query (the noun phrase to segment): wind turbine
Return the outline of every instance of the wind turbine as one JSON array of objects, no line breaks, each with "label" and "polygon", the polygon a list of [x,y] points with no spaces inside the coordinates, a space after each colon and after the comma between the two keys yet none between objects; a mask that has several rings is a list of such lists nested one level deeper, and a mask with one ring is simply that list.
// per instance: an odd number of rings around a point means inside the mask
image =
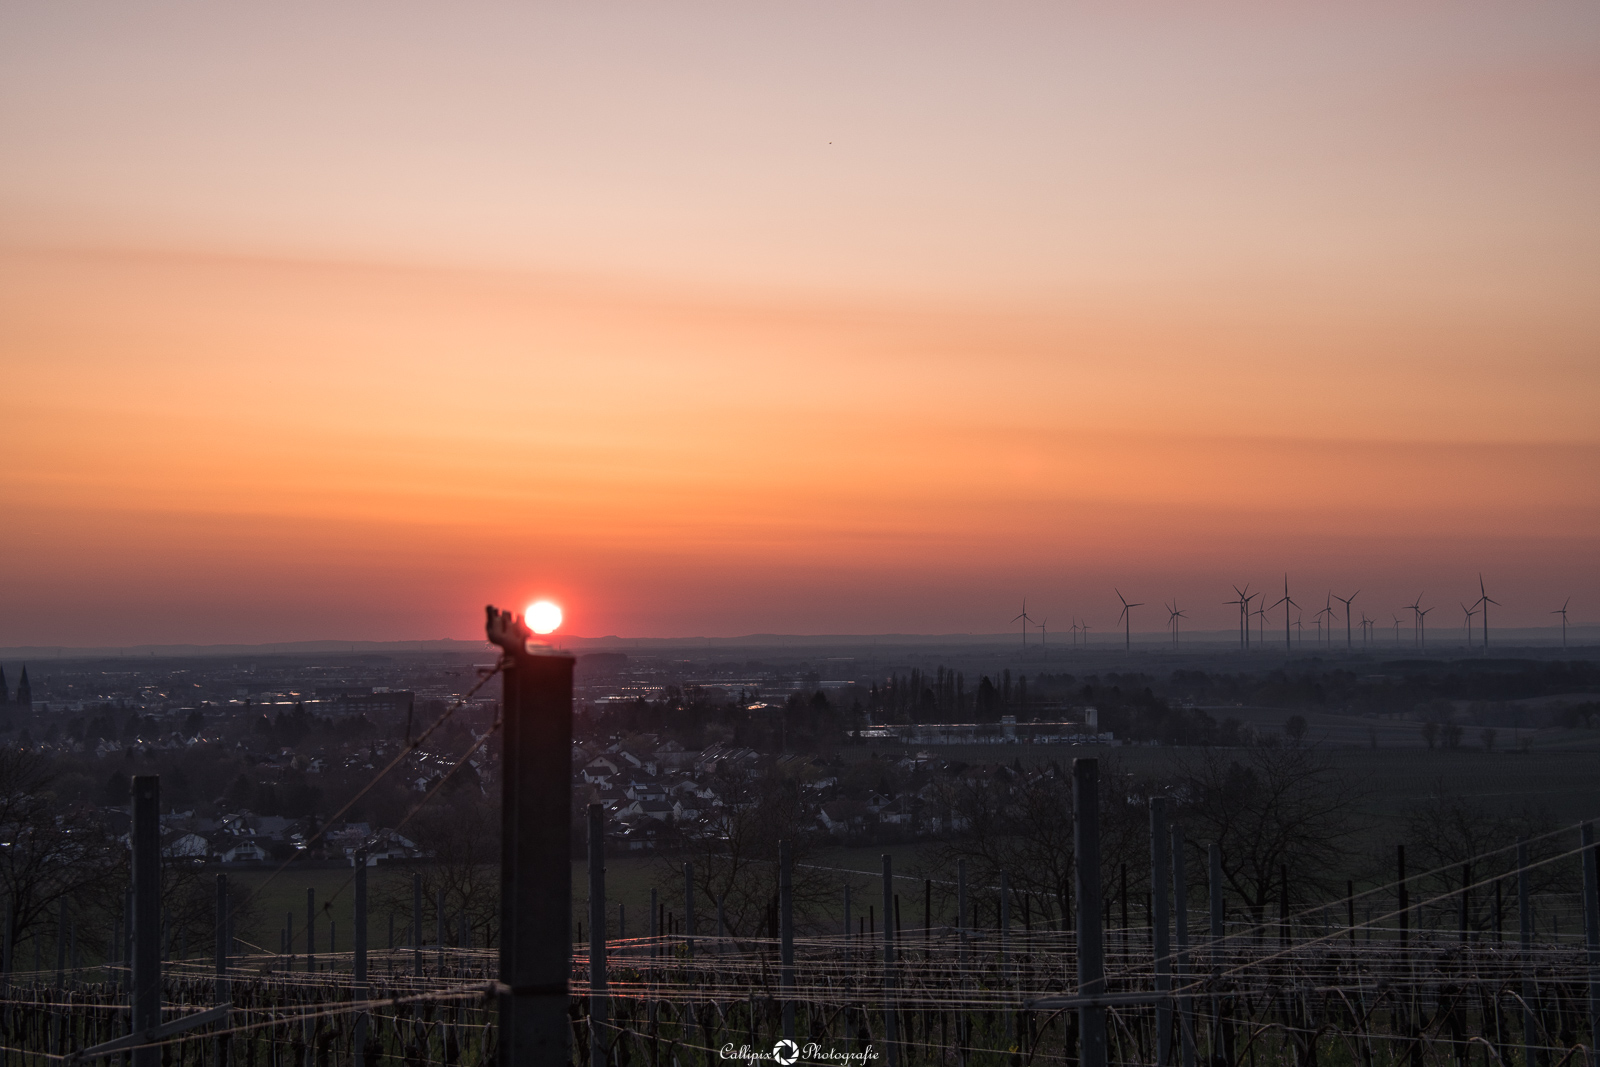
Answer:
[{"label": "wind turbine", "polygon": [[1376,620],[1369,619],[1364,613],[1359,623],[1362,627],[1364,636],[1363,645],[1365,650],[1370,645],[1371,629]]},{"label": "wind turbine", "polygon": [[1248,582],[1243,590],[1236,585],[1234,587],[1238,600],[1223,603],[1240,606],[1240,631],[1242,648],[1248,648],[1248,604],[1251,597],[1247,595]]},{"label": "wind turbine", "polygon": [[1431,607],[1430,608],[1420,609],[1418,613],[1421,626],[1421,648],[1425,651],[1425,617],[1427,613],[1435,609]]},{"label": "wind turbine", "polygon": [[1351,603],[1359,594],[1359,589],[1348,598],[1332,595],[1334,599],[1340,599],[1345,607],[1345,611],[1347,627],[1347,650],[1353,649],[1353,643],[1351,629],[1351,618],[1350,613]]},{"label": "wind turbine", "polygon": [[1297,612],[1294,624],[1299,643],[1303,645],[1303,629],[1302,616]]},{"label": "wind turbine", "polygon": [[1556,614],[1560,614],[1562,618],[1562,645],[1564,650],[1567,646],[1568,605],[1570,604],[1570,597],[1568,597],[1561,608],[1555,610],[1549,613]]},{"label": "wind turbine", "polygon": [[1144,605],[1140,603],[1130,603],[1114,588],[1123,606],[1118,621],[1125,621],[1125,650],[1131,651],[1131,608]]},{"label": "wind turbine", "polygon": [[1414,646],[1419,645],[1419,638],[1421,622],[1421,610],[1420,605],[1421,593],[1412,605],[1406,605],[1406,607],[1414,612]]},{"label": "wind turbine", "polygon": [[1045,647],[1047,636],[1047,619],[1045,620],[1041,620],[1039,627],[1041,631],[1041,648]]},{"label": "wind turbine", "polygon": [[1072,641],[1074,646],[1076,646],[1078,642],[1078,634],[1080,627],[1074,615],[1070,629],[1072,633]]},{"label": "wind turbine", "polygon": [[1175,651],[1178,647],[1179,619],[1186,617],[1186,613],[1178,609],[1175,600],[1171,605],[1167,605],[1169,609],[1169,624],[1172,630],[1173,636],[1173,644]]},{"label": "wind turbine", "polygon": [[1467,646],[1470,650],[1472,646],[1472,636],[1471,619],[1477,612],[1463,603],[1462,602],[1461,607],[1464,613],[1464,626]]},{"label": "wind turbine", "polygon": [[1266,610],[1264,596],[1260,605],[1252,613],[1258,621],[1257,641],[1258,645],[1264,645],[1264,630]]},{"label": "wind turbine", "polygon": [[1272,605],[1274,609],[1281,605],[1285,606],[1285,631],[1286,653],[1292,653],[1290,626],[1289,607],[1299,608],[1298,604],[1291,599],[1289,592],[1286,573],[1284,583],[1284,595],[1280,600]]},{"label": "wind turbine", "polygon": [[1481,572],[1480,573],[1480,600],[1473,606],[1480,608],[1482,612],[1483,646],[1487,651],[1488,645],[1488,618],[1487,605],[1503,606],[1487,597]]},{"label": "wind turbine", "polygon": [[[1333,620],[1336,614],[1331,607],[1331,601],[1334,597],[1330,590],[1326,598],[1324,608],[1318,612],[1318,616],[1325,615],[1327,618],[1327,626],[1326,635],[1328,643],[1331,647],[1332,639],[1332,630]],[[1322,635],[1319,630],[1319,637]]]},{"label": "wind turbine", "polygon": [[1400,633],[1401,621],[1396,613],[1393,616],[1393,623],[1397,647],[1400,645]]},{"label": "wind turbine", "polygon": [[1020,620],[1023,624],[1022,629],[1022,643],[1026,647],[1026,636],[1028,624],[1034,621],[1026,612],[1026,600],[1024,597],[1022,613],[1011,621],[1016,622]]}]

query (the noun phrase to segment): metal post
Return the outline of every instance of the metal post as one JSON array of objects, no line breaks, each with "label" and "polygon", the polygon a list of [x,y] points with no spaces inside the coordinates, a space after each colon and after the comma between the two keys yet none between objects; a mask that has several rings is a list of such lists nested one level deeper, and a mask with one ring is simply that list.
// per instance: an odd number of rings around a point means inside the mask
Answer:
[{"label": "metal post", "polygon": [[[1101,910],[1100,843],[1098,812],[1098,761],[1093,758],[1078,758],[1073,761],[1072,771],[1074,790],[1074,872],[1077,903],[1077,975],[1079,996],[1095,996],[1104,992],[1103,932]],[[1107,1048],[1104,1007],[1086,1005],[1079,1008],[1080,1067],[1107,1067]]]},{"label": "metal post", "polygon": [[307,973],[315,973],[317,968],[316,959],[316,951],[315,922],[316,916],[314,887],[307,887],[306,950],[306,967]]},{"label": "metal post", "polygon": [[[160,820],[159,776],[134,776],[132,786],[132,898],[133,958],[131,1013],[131,1032],[136,1034],[157,1029],[161,1022],[161,980],[160,935],[161,917]],[[132,1050],[132,1067],[159,1067],[162,1049],[154,1044]]]},{"label": "metal post", "polygon": [[[1157,994],[1168,994],[1171,989],[1171,962],[1169,955],[1168,865],[1167,860],[1168,836],[1166,799],[1158,797],[1150,799],[1149,810],[1151,841],[1151,908],[1154,987]],[[1169,1000],[1157,1000],[1156,1011],[1157,1043],[1157,1067],[1170,1067],[1172,1046],[1172,1009]]]},{"label": "metal post", "polygon": [[792,856],[788,840],[779,840],[779,910],[780,932],[780,983],[782,1003],[782,1017],[783,1037],[790,1040],[794,1039],[794,1005],[792,1000],[794,985],[794,941],[792,895]]},{"label": "metal post", "polygon": [[882,926],[883,959],[884,1015],[885,1051],[889,1067],[898,1067],[899,1059],[897,1018],[893,1004],[893,992],[895,984],[895,952],[893,922],[893,885],[892,860],[890,854],[882,854],[882,891],[884,920]]},{"label": "metal post", "polygon": [[589,937],[589,1067],[606,1067],[606,1044],[603,1030],[609,1018],[606,930],[606,899],[604,841],[604,810],[601,804],[593,803],[588,806]]},{"label": "metal post", "polygon": [[[352,977],[354,999],[365,1000],[368,995],[367,983],[368,977],[368,896],[367,853],[359,848],[354,857],[354,927]],[[364,1067],[366,1038],[369,1021],[368,1013],[364,1011],[357,1015],[352,1042],[354,1067]]]},{"label": "metal post", "polygon": [[[1211,841],[1208,845],[1210,913],[1210,944],[1209,959],[1214,984],[1220,987],[1220,976],[1223,966],[1224,940],[1226,936],[1225,911],[1220,844]],[[1221,1058],[1221,1062],[1231,1063],[1231,1033],[1226,1021],[1225,1001],[1218,988],[1213,1005],[1214,1033],[1213,1059]]]},{"label": "metal post", "polygon": [[[226,873],[218,873],[215,880],[214,985],[214,1004],[221,1005],[231,1002],[231,993],[227,979],[229,960],[229,949],[227,936],[229,908]],[[227,1061],[227,1036],[218,1035],[213,1038],[213,1062],[220,1067]]]},{"label": "metal post", "polygon": [[[1182,826],[1173,826],[1171,830],[1171,855],[1174,901],[1174,929],[1176,944],[1176,954],[1174,960],[1174,974],[1180,988],[1187,985],[1191,971],[1188,953],[1188,889],[1186,880],[1184,838]],[[1195,1067],[1196,1055],[1192,996],[1186,995],[1179,998],[1179,1030],[1182,1060],[1182,1067]]]},{"label": "metal post", "polygon": [[[1000,875],[999,940],[1000,982],[1003,997],[1010,990],[1012,976],[1009,949],[1009,937],[1011,902],[1008,873],[1002,868]],[[1014,1044],[1016,1019],[1014,1011],[1006,1010],[1002,1012],[1006,1047],[1010,1047]]]},{"label": "metal post", "polygon": [[684,881],[685,911],[685,924],[684,928],[687,954],[691,959],[694,953],[696,931],[694,905],[693,864],[685,862],[683,867]]},{"label": "metal post", "polygon": [[[14,895],[8,900],[8,904],[3,935],[3,947],[0,947],[0,997],[8,991],[10,978],[13,968],[13,931],[16,919],[16,903]],[[118,936],[114,931],[111,951],[115,953]]]},{"label": "metal post", "polygon": [[55,985],[58,989],[63,987],[65,978],[64,974],[67,958],[67,928],[68,924],[66,912],[67,908],[66,901],[63,896],[58,902],[57,934],[55,980]]},{"label": "metal post", "polygon": [[413,958],[413,974],[419,978],[422,974],[422,944],[423,938],[422,915],[422,876],[419,870],[413,874],[413,920],[412,924]]},{"label": "metal post", "polygon": [[437,970],[441,977],[445,972],[445,943],[446,939],[445,894],[442,885],[436,892],[436,922],[437,944]]},{"label": "metal post", "polygon": [[1529,856],[1527,843],[1524,839],[1517,844],[1517,885],[1519,916],[1522,980],[1524,1067],[1535,1067],[1539,1043],[1536,1037],[1537,1021],[1534,1006],[1536,993],[1532,969],[1533,919],[1528,873]]},{"label": "metal post", "polygon": [[502,895],[501,982],[510,989],[500,997],[500,1063],[505,1067],[529,1064],[566,1064],[570,1058],[570,1028],[567,1015],[571,961],[571,760],[573,656],[537,643],[518,617],[488,609],[488,638],[507,652],[508,665],[503,673],[502,782]]},{"label": "metal post", "polygon": [[[1588,975],[1590,1035],[1592,1051],[1600,1034],[1600,868],[1600,850],[1596,849],[1593,823],[1585,823],[1581,825],[1580,838],[1581,842],[1580,861],[1582,870],[1583,904]],[[1590,1059],[1591,1067],[1596,1063],[1595,1053],[1591,1051]]]},{"label": "metal post", "polygon": [[1471,863],[1463,863],[1461,870],[1462,888],[1459,904],[1458,939],[1460,943],[1465,944],[1468,940],[1470,905],[1470,887],[1472,883]]}]

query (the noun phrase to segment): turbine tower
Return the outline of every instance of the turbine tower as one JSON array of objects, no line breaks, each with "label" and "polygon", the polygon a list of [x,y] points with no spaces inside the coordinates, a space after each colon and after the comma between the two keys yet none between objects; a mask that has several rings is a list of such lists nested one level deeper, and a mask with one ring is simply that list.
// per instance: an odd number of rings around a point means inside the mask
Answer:
[{"label": "turbine tower", "polygon": [[1414,612],[1414,646],[1419,645],[1419,638],[1421,623],[1421,612],[1420,603],[1421,595],[1420,593],[1412,605],[1406,605],[1406,607]]},{"label": "turbine tower", "polygon": [[1023,612],[1013,619],[1012,622],[1022,621],[1022,644],[1026,647],[1026,636],[1028,624],[1034,621],[1026,612],[1026,598],[1023,599]]},{"label": "turbine tower", "polygon": [[1280,600],[1272,605],[1274,609],[1282,604],[1285,608],[1285,632],[1286,654],[1292,654],[1292,649],[1290,628],[1291,624],[1289,610],[1291,606],[1298,609],[1299,605],[1290,598],[1287,580],[1287,574],[1284,575],[1284,595]]},{"label": "turbine tower", "polygon": [[1241,648],[1248,649],[1248,604],[1251,597],[1247,595],[1248,582],[1244,589],[1234,586],[1238,599],[1223,603],[1238,606],[1240,610],[1240,632]]},{"label": "turbine tower", "polygon": [[1175,601],[1170,605],[1166,605],[1169,610],[1169,626],[1171,627],[1173,636],[1173,646],[1176,651],[1179,645],[1179,619],[1186,617],[1186,613],[1178,609]]},{"label": "turbine tower", "polygon": [[1488,618],[1487,605],[1503,606],[1487,597],[1481,572],[1480,573],[1480,600],[1473,606],[1480,608],[1482,612],[1483,642],[1484,650],[1488,649]]},{"label": "turbine tower", "polygon": [[1145,605],[1141,603],[1128,603],[1118,590],[1115,590],[1123,606],[1118,621],[1125,621],[1125,650],[1131,651],[1131,608]]},{"label": "turbine tower", "polygon": [[1353,649],[1353,643],[1351,631],[1351,614],[1350,616],[1351,602],[1360,594],[1358,590],[1347,598],[1333,595],[1333,599],[1340,599],[1345,607],[1345,611],[1347,627],[1347,650]]},{"label": "turbine tower", "polygon": [[1462,602],[1461,607],[1464,613],[1464,625],[1467,647],[1472,649],[1472,632],[1471,619],[1477,612],[1463,603]]},{"label": "turbine tower", "polygon": [[1562,615],[1562,645],[1563,649],[1567,649],[1568,606],[1570,603],[1570,597],[1568,597],[1561,608],[1555,610],[1549,613]]},{"label": "turbine tower", "polygon": [[1045,647],[1047,636],[1047,619],[1045,620],[1041,620],[1039,627],[1041,631],[1041,648]]}]

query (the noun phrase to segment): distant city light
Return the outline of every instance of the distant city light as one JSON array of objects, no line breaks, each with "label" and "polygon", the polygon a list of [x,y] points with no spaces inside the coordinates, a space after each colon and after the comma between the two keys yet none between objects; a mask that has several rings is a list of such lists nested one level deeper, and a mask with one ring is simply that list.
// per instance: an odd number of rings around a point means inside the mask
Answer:
[{"label": "distant city light", "polygon": [[562,610],[550,601],[538,601],[528,606],[525,612],[525,622],[534,633],[543,635],[551,633],[562,624]]}]

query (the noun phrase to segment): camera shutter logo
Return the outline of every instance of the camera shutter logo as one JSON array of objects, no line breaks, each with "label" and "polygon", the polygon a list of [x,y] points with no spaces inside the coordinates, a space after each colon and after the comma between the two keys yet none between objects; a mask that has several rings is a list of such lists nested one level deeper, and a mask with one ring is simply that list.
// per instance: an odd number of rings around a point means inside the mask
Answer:
[{"label": "camera shutter logo", "polygon": [[798,1045],[792,1040],[786,1038],[778,1040],[773,1049],[773,1060],[782,1067],[790,1067],[797,1062],[800,1052]]}]

